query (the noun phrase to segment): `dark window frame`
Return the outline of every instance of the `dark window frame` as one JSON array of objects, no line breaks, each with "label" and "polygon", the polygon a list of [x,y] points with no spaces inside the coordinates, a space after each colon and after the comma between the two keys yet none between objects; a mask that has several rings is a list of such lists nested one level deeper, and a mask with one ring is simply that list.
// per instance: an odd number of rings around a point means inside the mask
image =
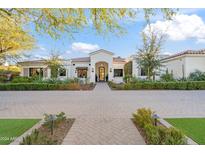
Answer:
[{"label": "dark window frame", "polygon": [[123,77],[123,69],[114,69],[114,77]]},{"label": "dark window frame", "polygon": [[146,73],[146,71],[142,68],[140,68],[140,76],[147,76]]},{"label": "dark window frame", "polygon": [[77,77],[80,78],[87,78],[88,74],[88,69],[86,68],[77,68]]},{"label": "dark window frame", "polygon": [[30,68],[29,69],[29,77],[32,77],[37,75],[38,76],[43,77],[43,68],[36,67],[32,67]]},{"label": "dark window frame", "polygon": [[61,77],[65,77],[67,73],[67,72],[66,68],[60,68],[59,71],[59,76]]}]

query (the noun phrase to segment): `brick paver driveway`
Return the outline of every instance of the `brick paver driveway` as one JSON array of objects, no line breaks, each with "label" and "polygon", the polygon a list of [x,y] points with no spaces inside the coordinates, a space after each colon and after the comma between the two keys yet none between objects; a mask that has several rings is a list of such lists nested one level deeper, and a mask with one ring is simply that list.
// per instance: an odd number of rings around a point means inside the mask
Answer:
[{"label": "brick paver driveway", "polygon": [[132,114],[137,108],[144,107],[149,107],[156,111],[161,117],[205,117],[205,91],[157,91],[159,90],[151,91],[111,91],[105,83],[98,83],[94,91],[89,91],[0,91],[0,118],[16,118],[21,117],[26,118],[41,117],[45,113],[54,113],[64,111],[68,116],[76,118],[76,121],[65,139],[64,144],[144,144],[143,140],[130,120]]}]

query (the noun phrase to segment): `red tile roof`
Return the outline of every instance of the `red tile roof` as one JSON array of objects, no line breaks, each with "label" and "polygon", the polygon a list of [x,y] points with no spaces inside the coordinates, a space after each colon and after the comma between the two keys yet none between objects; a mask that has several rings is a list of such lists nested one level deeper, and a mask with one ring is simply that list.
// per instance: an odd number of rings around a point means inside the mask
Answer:
[{"label": "red tile roof", "polygon": [[72,62],[90,62],[90,57],[81,57],[79,58],[72,58],[72,60],[71,58]]},{"label": "red tile roof", "polygon": [[125,63],[126,61],[126,59],[125,58],[117,57],[113,57],[113,62],[118,63]]},{"label": "red tile roof", "polygon": [[99,49],[99,50],[91,52],[88,54],[91,55],[96,54],[100,52],[104,52],[109,54],[114,55],[114,53],[110,51],[103,49]]},{"label": "red tile roof", "polygon": [[45,60],[31,60],[29,61],[30,60],[26,61],[18,62],[18,64],[29,63],[45,63],[47,61]]},{"label": "red tile roof", "polygon": [[188,50],[175,54],[162,59],[160,60],[165,60],[177,57],[184,55],[190,54],[195,55],[205,55],[205,49],[201,49],[203,50]]}]

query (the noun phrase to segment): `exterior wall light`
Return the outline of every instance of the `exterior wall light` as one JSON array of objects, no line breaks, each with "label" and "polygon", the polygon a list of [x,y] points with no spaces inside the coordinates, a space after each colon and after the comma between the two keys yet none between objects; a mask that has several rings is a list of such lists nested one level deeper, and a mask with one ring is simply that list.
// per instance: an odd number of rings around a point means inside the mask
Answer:
[{"label": "exterior wall light", "polygon": [[52,114],[48,116],[48,121],[51,122],[51,135],[53,135],[54,123],[54,122],[57,118],[58,117],[54,114]]},{"label": "exterior wall light", "polygon": [[152,117],[154,120],[154,125],[157,126],[157,121],[160,117],[156,114],[153,114]]},{"label": "exterior wall light", "polygon": [[112,72],[112,68],[110,68],[110,72]]}]

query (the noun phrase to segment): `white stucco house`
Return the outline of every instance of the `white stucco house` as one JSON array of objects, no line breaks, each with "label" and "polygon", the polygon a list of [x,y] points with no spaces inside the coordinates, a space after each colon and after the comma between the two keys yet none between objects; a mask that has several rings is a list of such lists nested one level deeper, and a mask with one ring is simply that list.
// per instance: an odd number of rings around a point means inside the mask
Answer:
[{"label": "white stucco house", "polygon": [[161,60],[162,64],[163,64],[165,69],[167,69],[169,73],[172,73],[174,78],[176,79],[183,78],[187,78],[190,74],[191,73],[196,71],[197,70],[204,72],[205,72],[205,50],[195,50],[197,51],[191,50],[187,50],[167,57],[162,59]]},{"label": "white stucco house", "polygon": [[[127,58],[115,57],[113,52],[102,49],[95,51],[90,53],[88,57],[74,58],[66,60],[62,60],[63,68],[59,72],[59,79],[79,78],[80,79],[89,82],[112,81],[118,83],[123,82],[123,77],[125,76],[125,72],[124,67],[126,63],[131,62],[132,64],[132,69],[131,73],[133,77],[141,78],[142,79],[146,79],[147,77],[144,71],[139,67],[137,62],[138,58],[135,54]],[[173,74],[174,78],[178,79],[179,78],[188,77],[190,73],[196,70],[201,70],[199,71],[205,72],[205,50],[201,50],[197,51],[188,50],[174,55],[169,56],[165,55],[160,55],[159,58],[161,61],[163,66],[161,69],[156,71],[156,78],[154,79],[159,79],[160,75],[164,73],[168,70],[168,72]],[[36,60],[32,61],[24,61],[17,64],[21,66],[21,76],[25,76],[29,77],[37,74],[42,76],[43,78],[47,79],[51,77],[51,72],[50,68],[46,65],[45,60]]]},{"label": "white stucco house", "polygon": [[[123,82],[124,72],[124,64],[127,62],[125,58],[118,57],[114,57],[114,53],[103,49],[101,49],[90,53],[88,57],[74,58],[67,60],[63,60],[62,59],[63,69],[59,70],[59,79],[76,78],[78,78],[82,80],[87,80],[88,82],[109,81],[113,81],[119,83],[119,82]],[[21,76],[28,76],[26,77],[32,76],[37,74],[40,75],[45,78],[50,78],[51,74],[51,72],[50,68],[46,65],[45,60],[36,60],[32,61],[26,61],[17,63],[21,66]]]}]

